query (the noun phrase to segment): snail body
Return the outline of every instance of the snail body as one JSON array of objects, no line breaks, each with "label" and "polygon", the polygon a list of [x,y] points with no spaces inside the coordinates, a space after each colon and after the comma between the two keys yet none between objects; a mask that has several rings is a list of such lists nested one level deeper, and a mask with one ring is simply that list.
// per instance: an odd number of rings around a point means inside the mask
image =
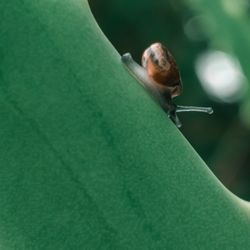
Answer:
[{"label": "snail body", "polygon": [[141,62],[142,66],[141,66],[134,61],[130,53],[122,55],[121,59],[124,64],[133,76],[138,79],[141,84],[145,87],[156,100],[165,111],[173,122],[178,126],[176,127],[181,127],[181,123],[177,115],[178,112],[187,112],[191,111],[202,112],[212,114],[213,112],[212,108],[208,107],[179,106],[172,102],[173,97],[179,96],[182,92],[182,86],[180,74],[178,67],[174,58],[164,45],[157,42],[149,46],[143,53]]}]

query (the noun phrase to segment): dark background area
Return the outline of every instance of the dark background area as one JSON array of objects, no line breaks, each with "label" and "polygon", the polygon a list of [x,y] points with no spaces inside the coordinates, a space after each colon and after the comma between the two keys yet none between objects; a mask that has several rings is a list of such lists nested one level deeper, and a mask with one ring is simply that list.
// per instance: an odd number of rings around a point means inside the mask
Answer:
[{"label": "dark background area", "polygon": [[[246,87],[250,74],[250,69],[248,65],[250,55],[249,12],[249,1],[221,1],[161,0],[155,1],[149,0],[127,1],[115,0],[91,0],[90,5],[97,22],[105,34],[120,54],[130,52],[139,63],[142,53],[151,43],[159,41],[166,45],[174,56],[180,69],[184,88],[183,94],[174,100],[178,105],[212,106],[215,113],[211,116],[200,113],[183,113],[179,116],[183,124],[181,131],[223,184],[233,192],[246,200],[250,200],[250,149],[249,145],[250,137],[250,115],[249,92]],[[234,58],[240,66],[244,75],[244,88],[239,86],[244,93],[236,99],[237,93],[233,93],[230,98],[224,99],[206,92],[202,87],[201,82],[197,75],[197,60],[203,53],[211,51],[221,51]],[[232,78],[230,72],[226,74],[229,82]],[[214,65],[220,60],[215,58]],[[213,77],[218,77],[215,73]]]}]

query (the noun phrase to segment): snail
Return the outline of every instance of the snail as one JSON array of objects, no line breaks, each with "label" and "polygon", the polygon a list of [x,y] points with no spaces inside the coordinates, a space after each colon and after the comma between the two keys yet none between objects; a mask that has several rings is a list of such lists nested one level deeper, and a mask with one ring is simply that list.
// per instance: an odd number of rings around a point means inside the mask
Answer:
[{"label": "snail", "polygon": [[177,66],[176,62],[174,58],[165,46],[158,42],[149,46],[144,52],[142,56],[142,67],[134,61],[130,53],[126,53],[120,58],[129,71],[150,93],[165,111],[170,119],[175,123],[178,128],[181,127],[181,123],[177,115],[178,112],[187,112],[191,111],[202,112],[212,114],[214,110],[210,107],[179,106],[173,103],[172,99],[182,93],[182,84],[179,70]]}]

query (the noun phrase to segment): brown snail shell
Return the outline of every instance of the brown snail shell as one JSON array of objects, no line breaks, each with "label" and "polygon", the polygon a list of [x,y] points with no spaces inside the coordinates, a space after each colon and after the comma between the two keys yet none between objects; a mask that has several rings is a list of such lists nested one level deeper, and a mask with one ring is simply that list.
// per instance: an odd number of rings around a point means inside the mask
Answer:
[{"label": "brown snail shell", "polygon": [[167,48],[160,43],[154,43],[149,47],[145,50],[142,56],[142,65],[146,70],[148,75],[153,81],[156,85],[157,89],[161,91],[167,91],[171,98],[175,97],[181,94],[182,88],[181,80],[179,70],[177,66],[176,62],[174,58],[167,49]]}]

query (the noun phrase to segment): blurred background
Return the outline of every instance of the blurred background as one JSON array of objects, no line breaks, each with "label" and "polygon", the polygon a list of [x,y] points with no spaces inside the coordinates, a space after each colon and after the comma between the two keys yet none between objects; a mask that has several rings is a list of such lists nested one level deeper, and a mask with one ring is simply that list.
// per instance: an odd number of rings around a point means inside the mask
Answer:
[{"label": "blurred background", "polygon": [[166,45],[175,58],[180,70],[184,87],[184,93],[179,97],[175,98],[175,103],[181,105],[212,106],[215,113],[211,116],[200,113],[183,113],[179,115],[183,125],[181,131],[223,184],[234,193],[244,199],[250,200],[250,93],[249,89],[250,69],[249,63],[250,59],[250,0],[136,0],[90,0],[90,5],[98,24],[120,54],[130,51],[136,61],[140,63],[142,51],[153,42],[159,41]]}]

